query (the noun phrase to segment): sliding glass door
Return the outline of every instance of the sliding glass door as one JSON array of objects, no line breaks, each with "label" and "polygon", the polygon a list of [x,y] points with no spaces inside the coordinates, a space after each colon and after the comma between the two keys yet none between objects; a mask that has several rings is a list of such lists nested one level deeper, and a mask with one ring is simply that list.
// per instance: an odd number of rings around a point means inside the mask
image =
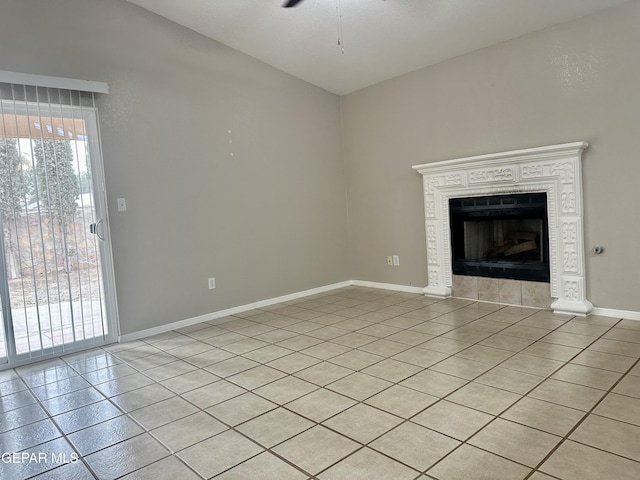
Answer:
[{"label": "sliding glass door", "polygon": [[0,125],[0,290],[3,328],[0,334],[0,361],[6,365],[15,365],[114,341],[117,334],[116,306],[97,118],[92,95],[78,92],[22,87],[0,83]]},{"label": "sliding glass door", "polygon": [[[4,328],[3,328],[1,329],[0,330],[0,368],[8,363],[7,349],[5,337]],[[0,306],[0,319],[2,315],[2,310]]]}]

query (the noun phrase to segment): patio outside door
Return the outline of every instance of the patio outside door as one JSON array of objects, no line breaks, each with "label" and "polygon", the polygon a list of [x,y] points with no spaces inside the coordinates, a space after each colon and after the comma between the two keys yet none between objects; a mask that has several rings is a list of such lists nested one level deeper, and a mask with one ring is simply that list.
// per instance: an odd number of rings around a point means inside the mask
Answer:
[{"label": "patio outside door", "polygon": [[1,84],[0,109],[0,288],[2,323],[0,330],[0,368],[10,367],[114,341],[117,337],[117,313],[97,117],[91,93],[88,99],[80,92],[38,89]]}]

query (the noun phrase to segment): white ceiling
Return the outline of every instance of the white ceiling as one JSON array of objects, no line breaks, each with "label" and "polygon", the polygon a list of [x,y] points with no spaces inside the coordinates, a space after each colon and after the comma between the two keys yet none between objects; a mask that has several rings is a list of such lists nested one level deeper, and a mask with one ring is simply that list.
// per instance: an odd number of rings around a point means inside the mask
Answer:
[{"label": "white ceiling", "polygon": [[[417,69],[512,38],[623,3],[628,0],[304,0],[295,8],[281,8],[282,0],[127,0],[133,3],[336,94],[344,94]],[[338,9],[341,13],[343,53],[338,45]]]}]

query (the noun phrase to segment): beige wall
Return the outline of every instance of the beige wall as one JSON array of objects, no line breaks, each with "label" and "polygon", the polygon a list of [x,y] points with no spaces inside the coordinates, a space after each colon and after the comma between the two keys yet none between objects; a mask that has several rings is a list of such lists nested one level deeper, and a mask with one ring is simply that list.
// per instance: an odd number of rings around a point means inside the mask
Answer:
[{"label": "beige wall", "polygon": [[[587,258],[589,298],[599,307],[640,310],[640,257],[637,253],[640,164],[634,148],[640,122],[640,62],[636,51],[640,41],[640,4],[631,4],[491,47],[339,98],[121,0],[3,0],[0,21],[0,70],[107,81],[112,91],[99,104],[122,333],[130,333],[238,305],[349,279],[422,286],[427,283],[421,180],[410,165],[477,154],[586,139],[591,145],[584,158],[587,245],[604,244],[607,253]],[[400,254],[401,267],[386,267],[386,255]],[[117,213],[116,197],[127,197],[128,212]],[[207,276],[217,277],[217,289],[209,292],[206,282]],[[343,154],[346,167],[348,199],[345,204]]]},{"label": "beige wall", "polygon": [[[640,131],[640,3],[635,2],[494,46],[346,95],[342,103],[350,229],[350,252],[353,278],[409,285],[426,286],[426,262],[423,203],[420,176],[411,169],[412,165],[466,156],[575,141],[587,141],[591,145],[584,156],[585,233],[587,246],[605,245],[604,255],[587,254],[588,297],[596,306],[640,311],[640,255],[637,244],[640,237],[640,157],[637,150]],[[400,267],[387,267],[386,255],[400,254]]]},{"label": "beige wall", "polygon": [[[112,91],[100,99],[99,108],[121,326],[124,334],[227,308],[348,279],[345,189],[341,148],[339,98],[240,53],[120,0],[3,0],[0,15],[0,70],[106,81]],[[117,212],[116,197],[127,197],[128,212]],[[209,292],[206,278],[216,276],[217,289]]]}]

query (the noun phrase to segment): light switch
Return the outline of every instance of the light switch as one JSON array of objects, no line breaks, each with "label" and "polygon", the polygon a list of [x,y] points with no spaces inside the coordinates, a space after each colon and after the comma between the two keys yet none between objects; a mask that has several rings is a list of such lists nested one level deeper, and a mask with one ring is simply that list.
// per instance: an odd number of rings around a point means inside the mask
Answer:
[{"label": "light switch", "polygon": [[127,210],[126,203],[126,199],[124,198],[117,198],[117,201],[118,211],[125,211]]}]

